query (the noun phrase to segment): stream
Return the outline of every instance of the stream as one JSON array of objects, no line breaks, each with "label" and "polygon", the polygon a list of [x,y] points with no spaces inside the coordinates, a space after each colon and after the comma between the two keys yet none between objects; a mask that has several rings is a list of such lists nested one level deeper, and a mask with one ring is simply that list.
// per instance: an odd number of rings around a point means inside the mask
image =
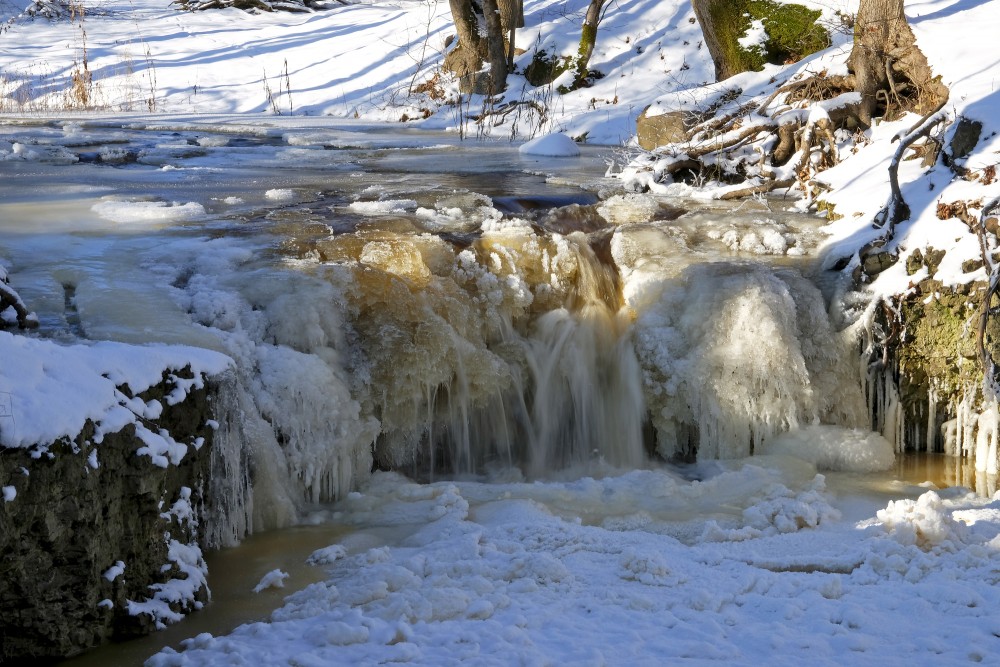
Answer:
[{"label": "stream", "polygon": [[[163,647],[204,632],[223,635],[243,622],[265,620],[286,595],[324,580],[324,569],[304,563],[316,549],[342,543],[349,557],[413,542],[426,518],[384,518],[392,502],[450,512],[453,481],[472,516],[490,516],[498,499],[521,499],[583,526],[623,526],[636,511],[659,533],[693,544],[707,520],[732,529],[769,472],[741,472],[730,463],[761,453],[785,431],[808,427],[835,439],[869,426],[871,410],[844,317],[826,311],[840,287],[835,278],[813,275],[824,221],[761,199],[734,206],[688,199],[667,200],[626,193],[605,173],[616,152],[586,145],[578,159],[523,155],[507,143],[464,143],[452,135],[302,118],[88,117],[0,123],[0,146],[15,156],[0,166],[0,254],[18,291],[41,321],[37,335],[69,343],[84,339],[183,344],[220,350],[237,361],[220,408],[227,414],[215,442],[220,456],[238,459],[245,446],[262,465],[255,476],[236,466],[219,488],[243,488],[230,515],[214,517],[207,529],[212,603],[204,610],[153,636],[99,649],[65,664],[138,664]],[[883,506],[888,498],[917,498],[925,481],[993,495],[997,483],[956,458],[901,454],[886,472],[829,472],[826,482],[845,516],[856,501]],[[646,475],[683,489],[684,502],[624,495],[611,482],[598,494],[585,481]],[[807,488],[817,469],[777,457],[771,463],[791,489]],[[410,488],[390,473],[379,473],[377,501],[355,492],[375,469],[396,471],[417,483],[397,499],[390,487]],[[263,575],[277,567],[290,574],[284,588],[250,592]],[[740,482],[726,494],[697,491],[728,475]]]}]

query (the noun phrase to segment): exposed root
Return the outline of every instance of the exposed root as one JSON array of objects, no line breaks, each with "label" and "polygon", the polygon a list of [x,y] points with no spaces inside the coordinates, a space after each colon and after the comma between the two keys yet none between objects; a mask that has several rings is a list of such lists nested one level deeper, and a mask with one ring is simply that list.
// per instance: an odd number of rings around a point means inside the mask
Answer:
[{"label": "exposed root", "polygon": [[[854,109],[860,100],[856,94],[850,92],[854,77],[846,76],[829,77],[823,73],[781,85],[765,100],[738,103],[734,96],[728,95],[725,102],[703,113],[719,113],[692,125],[687,142],[663,146],[658,152],[663,156],[655,170],[657,178],[692,180],[711,176],[744,183],[744,187],[727,189],[718,196],[724,200],[755,196],[798,185],[807,195],[815,190],[811,182],[812,175],[839,162],[834,131],[858,114]],[[719,164],[731,166],[730,173],[720,173]]]},{"label": "exposed root", "polygon": [[908,149],[919,139],[929,137],[936,126],[948,120],[948,115],[943,109],[948,100],[944,100],[938,107],[926,115],[906,132],[897,136],[899,144],[888,168],[889,173],[891,193],[889,201],[886,205],[875,217],[873,223],[875,227],[884,228],[883,241],[889,241],[894,237],[896,225],[910,217],[910,209],[903,196],[899,182],[898,173],[899,165]]}]

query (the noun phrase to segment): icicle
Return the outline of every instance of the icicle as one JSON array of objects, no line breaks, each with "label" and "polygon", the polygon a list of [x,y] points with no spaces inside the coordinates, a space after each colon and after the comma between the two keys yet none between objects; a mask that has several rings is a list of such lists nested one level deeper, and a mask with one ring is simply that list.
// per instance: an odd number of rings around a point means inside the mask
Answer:
[{"label": "icicle", "polygon": [[934,451],[936,428],[937,400],[938,396],[936,388],[931,384],[928,390],[927,421],[924,450],[929,453]]},{"label": "icicle", "polygon": [[1000,430],[1000,414],[996,401],[992,401],[981,413],[978,420],[978,431],[976,439],[976,455],[975,466],[977,471],[985,472],[989,475],[996,475],[998,471],[998,430]]},{"label": "icicle", "polygon": [[732,458],[746,456],[777,433],[811,423],[831,423],[856,427],[867,422],[863,393],[857,376],[841,362],[855,343],[854,334],[842,337],[831,329],[820,291],[794,271],[751,264],[719,263],[690,266],[676,281],[665,282],[659,299],[641,314],[636,324],[636,347],[646,380],[646,396],[658,438],[658,448],[665,457],[686,453],[687,440],[677,437],[696,428],[698,458]]}]

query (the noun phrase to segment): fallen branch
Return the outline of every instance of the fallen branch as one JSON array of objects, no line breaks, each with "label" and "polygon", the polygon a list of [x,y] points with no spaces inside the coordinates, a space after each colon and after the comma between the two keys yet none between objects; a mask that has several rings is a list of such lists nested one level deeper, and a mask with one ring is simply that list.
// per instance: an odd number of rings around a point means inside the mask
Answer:
[{"label": "fallen branch", "polygon": [[520,107],[527,106],[539,114],[542,119],[546,118],[547,112],[545,107],[536,101],[532,100],[515,100],[494,109],[486,110],[482,113],[477,115],[470,115],[469,118],[478,124],[484,123],[487,119],[499,117],[498,125],[502,123],[508,116]]}]

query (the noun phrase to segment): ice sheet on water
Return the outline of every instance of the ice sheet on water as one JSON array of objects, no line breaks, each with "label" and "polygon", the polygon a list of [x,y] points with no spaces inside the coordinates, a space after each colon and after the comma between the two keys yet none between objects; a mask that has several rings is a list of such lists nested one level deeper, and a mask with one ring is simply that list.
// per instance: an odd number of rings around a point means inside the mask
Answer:
[{"label": "ice sheet on water", "polygon": [[195,220],[203,217],[207,214],[201,203],[193,202],[134,201],[106,200],[94,205],[93,210],[103,218],[118,223],[143,223],[148,222],[159,223]]}]

